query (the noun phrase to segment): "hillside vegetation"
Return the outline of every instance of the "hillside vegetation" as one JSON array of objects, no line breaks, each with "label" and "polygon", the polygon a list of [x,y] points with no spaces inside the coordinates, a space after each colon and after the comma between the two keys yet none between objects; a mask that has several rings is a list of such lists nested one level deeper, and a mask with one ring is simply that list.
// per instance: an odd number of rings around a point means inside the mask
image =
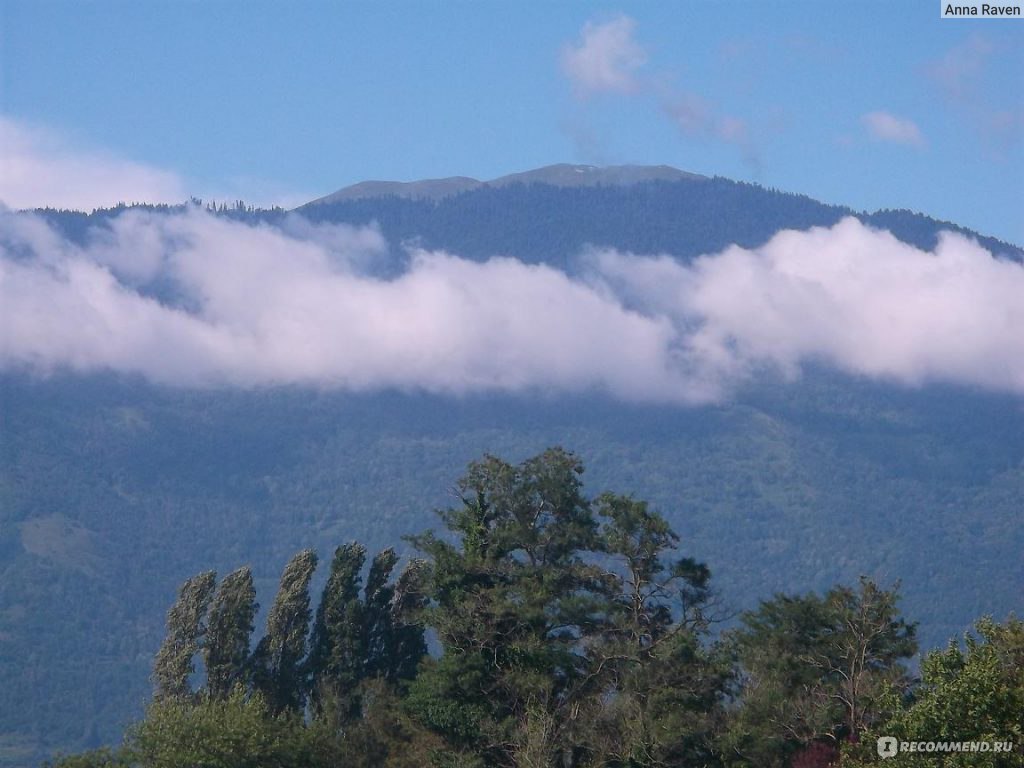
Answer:
[{"label": "hillside vegetation", "polygon": [[[923,682],[914,687],[905,664],[917,648],[915,625],[900,617],[898,595],[863,577],[857,587],[837,586],[820,595],[777,595],[742,615],[737,627],[714,639],[708,630],[722,618],[707,565],[679,552],[679,539],[665,519],[640,499],[608,492],[589,498],[582,489],[583,464],[562,449],[551,449],[514,465],[492,455],[471,463],[457,486],[458,502],[440,513],[445,530],[409,537],[416,553],[400,570],[394,549],[383,549],[366,565],[368,550],[356,541],[336,547],[315,614],[309,586],[319,561],[314,550],[301,550],[287,562],[260,641],[252,641],[257,595],[248,566],[221,578],[209,570],[185,580],[167,616],[167,633],[154,662],[155,697],[144,718],[128,730],[122,747],[60,760],[60,768],[219,766],[460,766],[464,768],[719,766],[771,768],[875,765],[882,760],[870,747],[873,734],[894,734],[902,740],[987,741],[989,754],[928,755],[920,765],[1007,768],[1022,765],[1020,709],[1024,703],[1024,623],[982,620],[965,653],[955,645],[926,657]],[[437,638],[435,654],[427,655],[427,630]]]},{"label": "hillside vegetation", "polygon": [[[987,613],[1001,619],[1019,607],[1024,578],[1021,500],[1024,496],[1024,411],[1018,398],[949,386],[909,388],[810,369],[796,382],[764,378],[749,382],[720,405],[693,407],[624,404],[602,395],[527,394],[445,397],[409,392],[350,393],[294,388],[177,390],[114,374],[31,376],[5,372],[0,386],[0,766],[24,766],[61,751],[115,742],[151,699],[150,665],[163,637],[165,610],[182,580],[209,568],[226,575],[249,563],[259,602],[268,605],[285,562],[298,550],[332,551],[338,543],[357,539],[372,553],[393,545],[403,558],[413,551],[401,538],[434,525],[434,510],[453,505],[452,482],[469,461],[491,452],[516,463],[553,445],[564,445],[587,463],[586,494],[612,490],[648,500],[679,535],[685,552],[714,571],[714,591],[727,618],[779,593],[822,593],[865,575],[884,586],[900,583],[903,611],[917,623],[921,648],[939,648]],[[436,201],[380,198],[304,207],[300,213],[320,222],[376,223],[392,249],[384,272],[401,270],[409,255],[402,245],[418,243],[480,260],[499,253],[571,269],[586,243],[686,259],[735,243],[755,247],[780,229],[832,224],[850,211],[804,198],[717,178],[583,188],[517,184],[473,190]],[[947,225],[918,214],[897,211],[860,216],[928,249]],[[123,212],[115,209],[90,213],[46,211],[41,214],[79,242]],[[217,210],[217,215],[253,223],[282,221],[287,212],[253,210],[244,204]],[[1021,259],[1016,247],[980,237],[992,251]],[[268,617],[255,616],[256,638]],[[322,568],[310,588],[322,588]]]}]

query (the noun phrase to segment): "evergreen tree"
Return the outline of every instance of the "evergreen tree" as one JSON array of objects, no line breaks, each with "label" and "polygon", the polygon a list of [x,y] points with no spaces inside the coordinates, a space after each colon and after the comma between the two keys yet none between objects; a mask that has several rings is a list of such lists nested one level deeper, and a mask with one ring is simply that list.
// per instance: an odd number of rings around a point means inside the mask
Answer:
[{"label": "evergreen tree", "polygon": [[426,664],[413,685],[408,699],[415,714],[457,748],[495,766],[514,765],[521,728],[528,722],[543,723],[542,733],[562,722],[578,703],[574,696],[588,670],[583,649],[600,625],[606,583],[601,570],[585,560],[597,547],[597,524],[582,489],[580,461],[565,451],[554,448],[515,467],[493,456],[472,464],[459,485],[463,506],[441,513],[457,543],[429,534],[412,539],[431,559],[429,623],[436,628],[446,653],[438,662]]},{"label": "evergreen tree", "polygon": [[205,615],[215,587],[216,575],[214,571],[206,571],[185,581],[180,589],[178,597],[167,614],[167,634],[156,657],[153,674],[156,698],[188,698],[192,693],[190,678],[195,670],[193,659],[200,646],[200,641],[206,630]]},{"label": "evergreen tree", "polygon": [[253,680],[255,687],[264,697],[271,712],[276,714],[285,711],[301,711],[305,704],[307,687],[303,674],[307,636],[311,617],[309,585],[317,564],[317,555],[308,549],[296,554],[284,568],[278,592],[268,616],[266,634],[258,645],[253,657]]},{"label": "evergreen tree", "polygon": [[217,590],[210,608],[203,653],[207,679],[206,688],[208,695],[216,699],[225,699],[236,685],[245,683],[255,615],[258,609],[250,567],[243,567],[226,576]]},{"label": "evergreen tree", "polygon": [[597,516],[602,520],[601,541],[613,584],[606,624],[588,648],[590,674],[585,679],[581,712],[574,724],[577,762],[592,765],[706,765],[714,762],[714,735],[722,716],[722,702],[731,669],[725,654],[705,648],[701,641],[709,625],[710,573],[706,566],[691,559],[673,556],[679,540],[665,519],[638,499],[606,493],[596,499]]}]

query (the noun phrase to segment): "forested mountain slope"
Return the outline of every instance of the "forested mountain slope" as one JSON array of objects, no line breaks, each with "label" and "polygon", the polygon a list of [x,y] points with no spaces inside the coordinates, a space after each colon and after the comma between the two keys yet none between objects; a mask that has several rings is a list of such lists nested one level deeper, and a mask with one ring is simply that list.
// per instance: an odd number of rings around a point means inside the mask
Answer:
[{"label": "forested mountain slope", "polygon": [[[115,739],[148,698],[150,662],[162,636],[164,613],[182,579],[209,567],[224,573],[251,561],[259,595],[271,594],[285,560],[300,547],[316,547],[324,556],[340,543],[357,538],[375,550],[435,524],[433,509],[450,503],[450,487],[467,463],[489,451],[516,460],[560,444],[584,459],[588,492],[610,488],[650,500],[681,534],[686,552],[708,563],[714,587],[731,610],[748,608],[777,591],[821,590],[867,573],[886,585],[901,579],[905,616],[919,622],[923,648],[938,646],[983,614],[1019,610],[1024,576],[1021,500],[1024,496],[1024,411],[1020,398],[949,386],[908,387],[867,381],[815,368],[793,383],[770,377],[749,382],[722,404],[698,407],[623,404],[603,395],[480,395],[452,397],[392,392],[359,395],[288,387],[239,390],[165,388],[120,375],[3,375],[0,398],[0,764],[24,766],[44,754]],[[722,179],[685,179],[618,186],[558,187],[537,184],[479,188],[433,201],[386,197],[305,206],[299,212],[313,221],[377,224],[392,249],[387,271],[401,270],[409,243],[481,260],[499,253],[572,271],[581,248],[590,243],[637,253],[667,253],[684,260],[736,243],[756,247],[781,229],[833,224],[850,210]],[[890,229],[904,241],[931,249],[940,230],[953,227],[907,211],[860,215],[867,223]],[[45,216],[76,239],[120,213],[116,210],[85,214],[46,212]],[[250,222],[280,222],[287,213],[239,208],[219,214]],[[1021,259],[1016,247],[979,237],[995,253]]]}]

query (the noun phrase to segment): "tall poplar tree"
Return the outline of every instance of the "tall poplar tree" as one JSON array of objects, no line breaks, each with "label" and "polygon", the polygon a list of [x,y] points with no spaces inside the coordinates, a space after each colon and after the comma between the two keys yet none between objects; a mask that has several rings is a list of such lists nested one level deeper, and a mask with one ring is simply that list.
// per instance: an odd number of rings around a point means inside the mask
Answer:
[{"label": "tall poplar tree", "polygon": [[186,580],[181,587],[177,599],[167,614],[167,635],[156,656],[153,674],[156,699],[185,698],[192,694],[190,679],[195,670],[193,658],[199,649],[199,643],[206,630],[205,617],[216,584],[216,573],[211,570],[199,574]]},{"label": "tall poplar tree", "polygon": [[394,650],[394,629],[392,611],[392,603],[394,588],[389,582],[398,558],[392,548],[386,548],[377,554],[372,561],[365,588],[364,628],[365,666],[363,673],[366,677],[392,677],[391,671],[393,663],[392,655]]},{"label": "tall poplar tree", "polygon": [[427,595],[429,567],[423,559],[413,558],[405,567],[396,579],[391,600],[391,642],[388,678],[391,682],[410,681],[415,677],[420,663],[427,654],[423,617],[428,601]]},{"label": "tall poplar tree", "polygon": [[286,710],[299,711],[304,707],[307,691],[303,673],[309,627],[311,617],[309,584],[317,565],[317,556],[313,550],[307,549],[296,554],[285,567],[278,592],[268,616],[266,634],[261,640],[254,654],[253,669],[253,682],[256,689],[262,693],[271,711],[277,713]]},{"label": "tall poplar tree", "polygon": [[365,655],[364,608],[359,598],[361,570],[365,561],[366,551],[363,545],[353,542],[337,547],[332,560],[330,573],[322,594],[313,628],[310,655],[307,667],[314,709],[321,710],[329,704],[336,707],[343,718],[350,716],[357,705],[356,688],[362,678]]},{"label": "tall poplar tree", "polygon": [[203,655],[207,678],[206,688],[208,695],[215,699],[226,699],[234,686],[245,682],[255,615],[258,609],[251,571],[250,567],[242,567],[225,577],[217,590],[209,610],[206,635],[203,647]]}]

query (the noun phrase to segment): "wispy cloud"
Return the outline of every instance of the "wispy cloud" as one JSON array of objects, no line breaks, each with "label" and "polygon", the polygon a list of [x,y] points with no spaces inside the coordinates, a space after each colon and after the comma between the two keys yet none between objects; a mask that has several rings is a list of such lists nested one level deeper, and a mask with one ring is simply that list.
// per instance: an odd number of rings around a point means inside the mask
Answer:
[{"label": "wispy cloud", "polygon": [[1003,87],[1002,77],[1007,67],[1015,68],[1019,64],[1005,57],[1006,50],[988,37],[979,33],[973,33],[948,50],[943,56],[927,65],[925,71],[952,110],[970,122],[979,135],[999,155],[1024,139],[1024,104],[1020,101],[1020,90]]},{"label": "wispy cloud", "polygon": [[177,174],[144,164],[131,161],[101,150],[80,148],[71,144],[66,138],[47,128],[0,116],[0,202],[12,208],[52,207],[84,210],[115,205],[120,202],[178,203],[187,199],[185,184]]},{"label": "wispy cloud", "polygon": [[111,207],[123,202],[182,203],[191,196],[233,203],[240,199],[258,206],[295,207],[316,197],[268,180],[250,176],[209,182],[186,179],[177,173],[128,159],[108,150],[83,146],[50,127],[0,115],[0,203],[12,209],[59,208],[89,211],[96,208]]},{"label": "wispy cloud", "polygon": [[647,52],[634,38],[636,23],[631,17],[621,15],[603,23],[587,22],[582,29],[577,42],[564,46],[561,58],[562,70],[571,83],[577,95],[584,96],[606,92],[633,93],[640,87],[636,72],[647,60]]},{"label": "wispy cloud", "polygon": [[745,120],[720,113],[715,106],[693,93],[677,89],[663,89],[661,97],[661,109],[684,135],[701,140],[715,140],[732,145],[740,149],[745,162],[755,170],[760,167],[760,155],[754,142],[748,124]]},{"label": "wispy cloud", "polygon": [[970,101],[976,98],[981,78],[989,58],[995,50],[994,44],[986,37],[975,32],[958,44],[949,49],[943,56],[926,67],[926,71],[948,99],[961,102]]},{"label": "wispy cloud", "polygon": [[883,111],[875,111],[865,114],[861,118],[861,122],[870,137],[879,141],[906,145],[921,148],[926,144],[925,138],[916,123],[910,119],[902,117]]},{"label": "wispy cloud", "polygon": [[[645,75],[640,72],[649,59],[648,51],[636,38],[636,21],[630,17],[621,15],[602,23],[587,21],[581,30],[579,40],[562,47],[561,68],[577,97],[585,99],[596,94],[615,94],[652,98],[661,114],[669,118],[684,136],[694,139],[719,141],[738,147],[746,161],[753,166],[759,166],[758,153],[747,121],[724,113],[713,103],[692,90],[673,85],[673,76],[655,71]],[[579,131],[579,123],[575,121],[572,136],[592,136],[592,131]],[[593,141],[581,147],[585,154]]]},{"label": "wispy cloud", "polygon": [[129,210],[75,245],[33,214],[0,214],[0,369],[38,372],[111,370],[142,375],[153,381],[180,386],[267,386],[290,384],[358,390],[393,388],[447,393],[598,390],[632,401],[705,402],[727,396],[730,388],[766,369],[796,376],[806,361],[826,362],[843,371],[911,384],[940,380],[1024,394],[1024,266],[995,259],[975,243],[957,235],[943,235],[934,254],[921,251],[849,218],[832,228],[782,232],[757,250],[732,247],[689,263],[599,249],[584,254],[579,276],[505,257],[478,263],[444,252],[413,251],[407,271],[385,280],[366,268],[387,246],[374,228],[314,225],[294,216],[279,227],[244,225],[194,210],[170,216]]}]

